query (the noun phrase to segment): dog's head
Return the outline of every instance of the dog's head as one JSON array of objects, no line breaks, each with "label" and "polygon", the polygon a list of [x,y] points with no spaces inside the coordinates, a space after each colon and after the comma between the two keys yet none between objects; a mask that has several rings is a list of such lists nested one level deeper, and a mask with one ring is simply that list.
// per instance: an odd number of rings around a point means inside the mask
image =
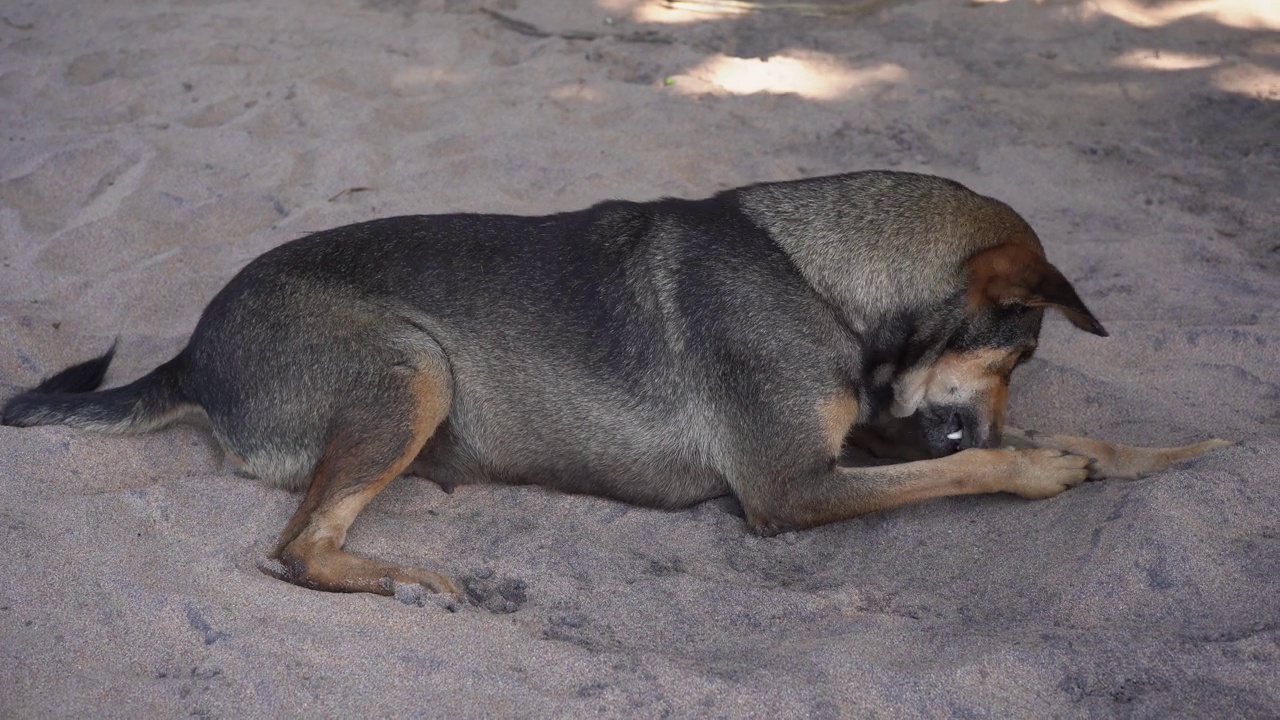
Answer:
[{"label": "dog's head", "polygon": [[928,453],[938,457],[968,448],[997,446],[1005,421],[1010,375],[1016,367],[1030,357],[1037,345],[1044,308],[1056,308],[1080,329],[1104,337],[1108,333],[1085,306],[1065,276],[1045,259],[1039,247],[1026,243],[1006,243],[977,253],[966,261],[967,281],[963,297],[964,311],[957,329],[929,356],[931,360],[900,375],[895,382],[892,416],[910,419]]}]

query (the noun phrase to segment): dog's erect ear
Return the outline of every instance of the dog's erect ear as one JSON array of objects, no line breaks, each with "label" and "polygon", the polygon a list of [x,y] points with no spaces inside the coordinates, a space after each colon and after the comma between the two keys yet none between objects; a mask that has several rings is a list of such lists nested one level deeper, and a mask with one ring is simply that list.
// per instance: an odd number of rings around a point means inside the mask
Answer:
[{"label": "dog's erect ear", "polygon": [[1104,338],[1108,333],[1083,303],[1069,281],[1032,246],[1022,243],[1006,243],[979,252],[967,260],[968,280],[968,303],[973,308],[989,305],[1004,306],[1017,304],[1033,307],[1051,307],[1059,309],[1076,327]]}]

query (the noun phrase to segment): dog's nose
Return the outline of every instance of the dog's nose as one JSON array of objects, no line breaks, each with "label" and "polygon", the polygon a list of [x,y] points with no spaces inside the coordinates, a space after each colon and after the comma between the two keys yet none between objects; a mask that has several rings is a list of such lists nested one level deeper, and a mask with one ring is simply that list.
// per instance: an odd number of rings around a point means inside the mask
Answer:
[{"label": "dog's nose", "polygon": [[993,424],[983,423],[979,418],[970,418],[970,423],[965,424],[961,448],[980,448],[984,449],[998,447],[1000,440],[1000,429]]}]

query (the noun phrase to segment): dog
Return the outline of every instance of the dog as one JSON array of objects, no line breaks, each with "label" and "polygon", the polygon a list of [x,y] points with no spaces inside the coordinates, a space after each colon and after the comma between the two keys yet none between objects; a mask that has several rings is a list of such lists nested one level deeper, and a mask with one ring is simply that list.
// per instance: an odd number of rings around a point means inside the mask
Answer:
[{"label": "dog", "polygon": [[[470,482],[532,483],[659,508],[683,508],[717,496],[734,495],[751,530],[765,535],[811,527],[944,496],[1006,492],[1029,498],[1049,498],[1092,477],[1136,477],[1224,444],[1216,439],[1181,448],[1131,448],[1094,440],[1023,432],[1005,426],[1010,374],[1036,350],[1044,309],[1054,309],[1086,333],[1108,334],[1046,254],[1033,229],[1007,205],[934,175],[875,171],[735,188],[702,200],[608,201],[580,211],[537,217],[454,213],[381,219],[319,232],[281,245],[250,262],[210,301],[182,352],[142,378],[121,387],[97,391],[114,352],[64,370],[7,402],[2,423],[17,426],[60,424],[108,433],[144,433],[186,418],[201,418],[243,473],[306,493],[262,569],[282,580],[318,590],[395,594],[405,584],[457,595],[458,585],[441,573],[378,561],[343,550],[348,528],[367,503],[395,477],[409,471],[448,486]],[[860,468],[839,463],[849,443],[910,462]]]}]

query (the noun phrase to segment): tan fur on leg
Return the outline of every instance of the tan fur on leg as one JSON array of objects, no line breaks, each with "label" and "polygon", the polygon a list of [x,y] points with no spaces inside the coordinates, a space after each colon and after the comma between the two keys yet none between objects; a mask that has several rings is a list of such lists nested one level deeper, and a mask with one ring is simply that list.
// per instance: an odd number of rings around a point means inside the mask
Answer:
[{"label": "tan fur on leg", "polygon": [[282,533],[273,557],[279,561],[261,564],[262,571],[295,584],[321,590],[394,595],[398,583],[418,584],[433,592],[459,594],[457,584],[439,573],[372,560],[342,550],[348,528],[367,503],[410,464],[447,414],[451,400],[447,379],[440,374],[419,371],[406,384],[410,422],[398,426],[394,407],[387,410],[387,427],[350,427],[340,424],[333,431],[312,480],[306,497]]},{"label": "tan fur on leg", "polygon": [[1004,435],[1005,446],[1019,448],[1049,448],[1090,458],[1090,479],[1130,480],[1165,470],[1174,463],[1201,455],[1215,449],[1232,445],[1230,441],[1215,438],[1184,446],[1163,448],[1140,447],[1124,445],[1095,439],[1006,428]]}]

